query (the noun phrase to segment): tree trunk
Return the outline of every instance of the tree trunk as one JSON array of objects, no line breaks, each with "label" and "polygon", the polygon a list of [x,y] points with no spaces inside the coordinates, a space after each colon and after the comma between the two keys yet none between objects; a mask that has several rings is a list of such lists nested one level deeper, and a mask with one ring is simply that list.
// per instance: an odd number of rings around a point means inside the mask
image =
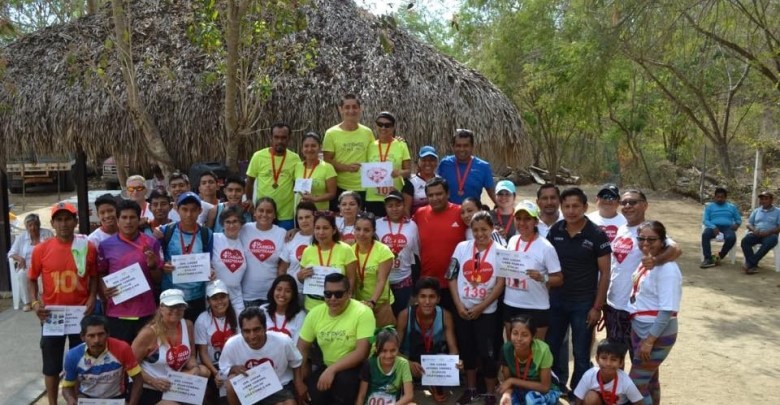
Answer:
[{"label": "tree trunk", "polygon": [[238,128],[238,111],[237,104],[238,86],[237,82],[238,68],[238,54],[240,29],[239,0],[229,0],[227,8],[227,19],[226,40],[227,52],[226,56],[225,91],[224,111],[225,117],[225,162],[227,167],[234,172],[238,172],[238,163],[237,159],[240,136]]},{"label": "tree trunk", "polygon": [[166,177],[176,167],[163,141],[159,130],[148,113],[141,99],[135,80],[135,71],[132,58],[131,43],[131,33],[127,24],[127,20],[124,8],[123,0],[112,0],[112,10],[115,28],[115,35],[117,55],[124,80],[126,86],[128,109],[137,129],[143,135],[145,148],[150,157],[157,161]]},{"label": "tree trunk", "polygon": [[87,0],[86,5],[87,3],[87,13],[91,15],[91,14],[95,14],[97,9],[97,0]]},{"label": "tree trunk", "polygon": [[731,163],[729,150],[728,145],[725,139],[718,138],[718,142],[714,145],[716,150],[718,153],[718,162],[723,172],[724,176],[734,182],[735,177],[733,171],[733,167]]}]

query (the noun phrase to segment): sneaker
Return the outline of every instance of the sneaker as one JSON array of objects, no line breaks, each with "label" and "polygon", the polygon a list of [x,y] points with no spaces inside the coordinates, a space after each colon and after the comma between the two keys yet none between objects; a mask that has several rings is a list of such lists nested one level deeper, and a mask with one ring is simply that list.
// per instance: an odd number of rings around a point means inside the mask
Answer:
[{"label": "sneaker", "polygon": [[455,405],[466,405],[474,401],[479,397],[476,390],[477,389],[465,389],[462,395],[456,400]]},{"label": "sneaker", "polygon": [[497,401],[495,395],[485,395],[483,400],[483,404],[486,405],[496,405]]},{"label": "sneaker", "polygon": [[441,387],[434,386],[436,387],[430,387],[430,391],[434,402],[439,403],[445,403],[447,399],[447,394],[445,390]]},{"label": "sneaker", "polygon": [[711,258],[707,258],[702,261],[700,265],[700,268],[710,268],[715,266],[716,265]]}]

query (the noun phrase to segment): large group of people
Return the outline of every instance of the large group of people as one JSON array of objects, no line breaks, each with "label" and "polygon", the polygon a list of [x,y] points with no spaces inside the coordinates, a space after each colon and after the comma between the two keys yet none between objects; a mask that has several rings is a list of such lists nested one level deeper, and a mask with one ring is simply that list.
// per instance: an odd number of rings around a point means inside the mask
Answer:
[{"label": "large group of people", "polygon": [[[231,379],[269,361],[283,388],[258,403],[373,405],[414,403],[413,382],[425,374],[421,356],[443,354],[460,356],[456,368],[464,373],[462,396],[449,399],[445,387],[429,387],[435,402],[465,405],[482,398],[485,404],[554,404],[562,395],[584,404],[614,404],[616,398],[649,405],[660,400],[659,367],[675,342],[682,279],[675,260],[682,253],[660,222],[644,219],[648,201],[640,190],[619,191],[615,185],[605,185],[596,196],[598,210],[588,216],[588,198],[581,189],[544,184],[538,188],[536,201],[518,201],[515,185],[506,179],[494,183],[490,163],[473,155],[476,133],[460,128],[452,135],[452,155],[441,158],[433,146],[420,147],[414,172],[408,145],[395,133],[396,117],[387,111],[376,115],[376,133],[362,124],[359,98],[346,94],[338,105],[342,120],[321,138],[312,132],[303,136],[301,156],[287,148],[292,130],[284,123],[272,126],[271,146],[254,154],[245,175],[227,177],[219,194],[216,174],[204,172],[194,193],[187,176],[176,171],[168,177],[168,190],[146,190],[142,176],[128,178],[126,200],[103,196],[95,203],[101,226],[88,237],[76,234],[77,210],[66,202],[51,207],[54,235],[47,239],[35,218],[30,218],[30,237],[14,253],[17,262],[28,263],[29,305],[43,323],[49,318],[51,305],[85,306],[80,333],[41,337],[43,368],[49,404],[55,404],[63,368],[62,393],[70,405],[80,398],[125,398],[129,404],[171,404],[162,397],[171,387],[170,372],[183,372],[209,379],[203,403],[241,403]],[[104,277],[136,265],[151,289],[116,304],[120,290],[105,284]],[[174,257],[204,253],[210,256],[210,281],[176,282]],[[361,163],[392,161],[392,186],[367,188],[361,186]],[[590,366],[594,329],[602,318],[607,322],[607,341],[598,344],[595,369]],[[502,252],[509,250],[521,261],[511,277],[499,274]],[[568,345],[573,347],[574,369],[569,380]],[[626,351],[631,355],[631,372],[622,371]],[[482,204],[483,191],[495,206]]]}]

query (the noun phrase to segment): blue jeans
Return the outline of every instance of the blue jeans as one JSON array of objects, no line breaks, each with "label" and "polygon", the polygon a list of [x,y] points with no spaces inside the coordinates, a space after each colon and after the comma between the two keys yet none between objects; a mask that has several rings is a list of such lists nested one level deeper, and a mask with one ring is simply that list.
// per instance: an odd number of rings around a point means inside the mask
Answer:
[{"label": "blue jeans", "polygon": [[[723,233],[724,238],[724,242],[719,254],[720,258],[724,258],[736,243],[736,232],[728,225],[718,225],[717,227],[720,232]],[[701,243],[704,260],[711,258],[712,254],[711,247],[711,240],[716,237],[712,228],[705,228],[703,232],[702,231]]]},{"label": "blue jeans", "polygon": [[[590,354],[593,328],[587,326],[587,316],[593,304],[593,299],[578,301],[568,301],[555,296],[550,298],[550,324],[545,339],[554,355],[559,354],[562,349],[563,344],[568,328],[571,327],[571,338],[574,360],[574,370],[569,387],[576,387],[584,373],[591,367]],[[560,380],[562,385],[566,385],[568,378],[568,366],[560,356],[555,356],[552,370]]]},{"label": "blue jeans", "polygon": [[[772,234],[759,239],[753,232],[749,232],[741,241],[741,246],[745,259],[745,265],[749,268],[757,267],[760,260],[772,249],[778,244],[778,234]],[[754,253],[752,247],[758,243],[762,246]]]},{"label": "blue jeans", "polygon": [[294,220],[290,219],[291,220],[282,220],[278,221],[278,226],[286,230],[291,230],[294,226]]}]

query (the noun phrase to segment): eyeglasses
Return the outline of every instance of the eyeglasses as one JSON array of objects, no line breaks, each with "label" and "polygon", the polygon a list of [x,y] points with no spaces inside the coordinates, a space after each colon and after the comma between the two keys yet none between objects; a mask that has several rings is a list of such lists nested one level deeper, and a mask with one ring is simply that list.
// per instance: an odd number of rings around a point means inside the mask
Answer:
[{"label": "eyeglasses", "polygon": [[625,200],[621,200],[619,203],[620,205],[625,207],[626,206],[634,207],[635,206],[639,203],[644,201],[645,200],[631,199],[627,199]]},{"label": "eyeglasses", "polygon": [[127,189],[128,192],[142,191],[146,190],[146,187],[142,185],[140,186],[128,186]]},{"label": "eyeglasses", "polygon": [[385,123],[381,122],[376,122],[377,127],[382,128],[391,128],[395,125],[392,123],[388,123],[390,122]]},{"label": "eyeglasses", "polygon": [[323,293],[324,297],[329,299],[335,297],[336,299],[340,299],[343,298],[346,293],[346,290],[341,290],[339,291],[324,291]]},{"label": "eyeglasses", "polygon": [[636,238],[639,243],[647,242],[649,243],[653,243],[661,239],[658,237],[638,237]]},{"label": "eyeglasses", "polygon": [[223,224],[223,226],[230,225],[240,225],[241,223],[241,221],[237,219],[232,219],[234,220],[225,220]]}]

